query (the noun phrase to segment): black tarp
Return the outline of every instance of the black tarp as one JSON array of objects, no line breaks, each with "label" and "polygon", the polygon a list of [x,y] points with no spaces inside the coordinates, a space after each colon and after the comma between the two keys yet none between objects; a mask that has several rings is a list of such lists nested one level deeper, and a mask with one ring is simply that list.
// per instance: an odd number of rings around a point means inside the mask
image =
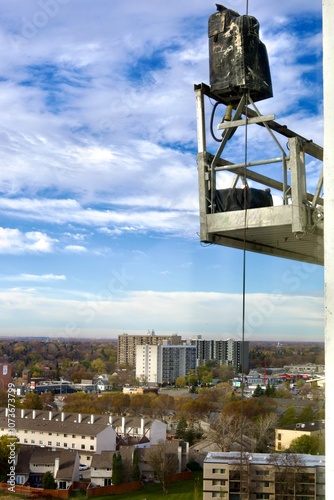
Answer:
[{"label": "black tarp", "polygon": [[241,210],[273,206],[272,196],[269,189],[263,190],[245,187],[247,188],[240,188],[220,189],[216,191],[215,202],[217,212],[223,212]]}]

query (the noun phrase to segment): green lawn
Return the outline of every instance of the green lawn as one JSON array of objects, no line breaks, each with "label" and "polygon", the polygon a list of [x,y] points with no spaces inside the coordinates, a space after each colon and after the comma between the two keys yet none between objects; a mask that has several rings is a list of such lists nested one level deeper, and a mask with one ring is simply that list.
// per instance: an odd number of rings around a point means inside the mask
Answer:
[{"label": "green lawn", "polygon": [[[193,479],[188,481],[182,481],[169,484],[168,489],[168,494],[166,498],[169,500],[202,500],[203,496],[202,489],[202,476],[195,473],[193,475]],[[163,495],[161,485],[153,484],[144,484],[141,489],[135,492],[122,494],[93,497],[93,500],[104,500],[108,499],[113,500],[160,500]],[[199,486],[197,492],[195,492],[195,481],[198,481]],[[78,494],[77,498],[85,498],[85,496],[79,496]]]}]

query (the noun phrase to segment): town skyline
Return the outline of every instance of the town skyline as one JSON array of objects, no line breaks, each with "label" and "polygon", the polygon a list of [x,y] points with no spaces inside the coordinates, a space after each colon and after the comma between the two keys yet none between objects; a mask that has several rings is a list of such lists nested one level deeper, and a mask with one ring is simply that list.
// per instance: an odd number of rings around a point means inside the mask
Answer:
[{"label": "town skyline", "polygon": [[[209,83],[208,18],[216,10],[215,3],[194,0],[191,6],[172,0],[168,3],[130,0],[117,4],[101,0],[97,6],[89,0],[81,0],[79,11],[72,0],[54,2],[13,0],[10,4],[0,4],[4,56],[0,66],[2,124],[0,138],[2,157],[0,161],[0,251],[2,262],[0,277],[1,335],[82,338],[117,336],[122,333],[141,334],[153,329],[159,334],[200,335],[204,338],[242,338],[242,251],[200,244],[196,153],[197,145],[194,84]],[[261,113],[275,113],[275,120],[322,146],[322,61],[321,0],[269,3],[261,0],[249,3],[249,13],[259,20],[261,38],[267,48],[275,97],[258,103]],[[246,291],[245,340],[264,340],[269,336],[278,340],[323,341],[323,267],[246,252]],[[307,165],[309,191],[315,188],[320,168],[319,162],[311,160]],[[268,146],[250,132],[253,160]],[[223,2],[226,6],[245,14],[245,1]],[[240,136],[234,145],[237,154],[242,155],[244,147]],[[278,193],[273,192],[274,204],[282,203]]]}]

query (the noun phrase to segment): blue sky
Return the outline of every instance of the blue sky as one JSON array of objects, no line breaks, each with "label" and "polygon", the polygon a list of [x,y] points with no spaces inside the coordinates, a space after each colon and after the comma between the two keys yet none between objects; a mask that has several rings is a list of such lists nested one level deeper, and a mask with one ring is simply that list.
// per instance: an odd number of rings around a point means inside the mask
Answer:
[{"label": "blue sky", "polygon": [[[205,338],[240,338],[242,309],[242,251],[227,248],[201,245],[198,235],[199,228],[196,151],[197,142],[194,83],[209,82],[207,25],[209,16],[215,12],[215,4],[206,0],[181,1],[125,0],[118,2],[107,0],[0,0],[0,32],[2,52],[0,63],[0,218],[0,302],[1,312],[0,335],[40,335],[54,337],[114,337],[122,333],[145,333],[153,328],[157,334],[178,333],[185,338],[198,333]],[[265,0],[249,0],[249,13],[259,20],[270,63],[275,97],[257,104],[263,114],[274,113],[277,121],[322,145],[322,69],[321,0],[269,2]],[[245,334],[247,340],[323,340],[323,268],[292,261],[246,253],[246,311]],[[316,185],[320,166],[314,161],[308,160],[308,191]],[[266,138],[258,137],[249,149],[255,160],[263,151]],[[224,5],[244,14],[247,2],[227,0]],[[243,149],[241,137],[236,134],[233,147],[241,156]],[[275,205],[281,203],[278,194],[274,194]]]}]

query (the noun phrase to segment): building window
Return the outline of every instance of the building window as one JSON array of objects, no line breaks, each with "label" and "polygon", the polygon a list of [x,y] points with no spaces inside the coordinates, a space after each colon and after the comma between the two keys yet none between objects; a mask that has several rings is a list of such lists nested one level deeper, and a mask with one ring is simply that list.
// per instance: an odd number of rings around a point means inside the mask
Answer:
[{"label": "building window", "polygon": [[68,434],[64,434],[64,437],[68,437]]},{"label": "building window", "polygon": [[72,443],[72,448],[75,448],[75,443]]},{"label": "building window", "polygon": [[226,472],[226,469],[214,468],[213,470],[212,468],[212,473],[223,474]]},{"label": "building window", "polygon": [[60,447],[60,442],[56,442],[56,446],[59,447]]},{"label": "building window", "polygon": [[59,489],[65,489],[67,488],[66,481],[59,481]]},{"label": "building window", "polygon": [[283,438],[282,437],[281,433],[278,433],[277,438],[279,441]]},{"label": "building window", "polygon": [[48,441],[48,446],[52,446],[52,441]]},{"label": "building window", "polygon": [[90,445],[90,450],[94,451],[94,445]]},{"label": "building window", "polygon": [[85,449],[85,445],[83,443],[81,446],[81,449],[85,450],[83,449]]},{"label": "building window", "polygon": [[212,483],[212,485],[216,485],[214,486],[218,485],[223,486],[221,485],[225,486],[226,482],[225,480],[213,480]]},{"label": "building window", "polygon": [[20,485],[24,484],[25,480],[25,476],[16,476],[16,483],[18,484],[22,484]]},{"label": "building window", "polygon": [[68,447],[67,443],[65,443],[63,444],[64,448],[67,448]]},{"label": "building window", "polygon": [[31,444],[35,444],[35,440],[33,439],[31,439]]},{"label": "building window", "polygon": [[85,436],[81,436],[81,439],[85,439],[87,437]]},{"label": "building window", "polygon": [[72,438],[76,438],[76,434],[75,436],[73,433]]}]

